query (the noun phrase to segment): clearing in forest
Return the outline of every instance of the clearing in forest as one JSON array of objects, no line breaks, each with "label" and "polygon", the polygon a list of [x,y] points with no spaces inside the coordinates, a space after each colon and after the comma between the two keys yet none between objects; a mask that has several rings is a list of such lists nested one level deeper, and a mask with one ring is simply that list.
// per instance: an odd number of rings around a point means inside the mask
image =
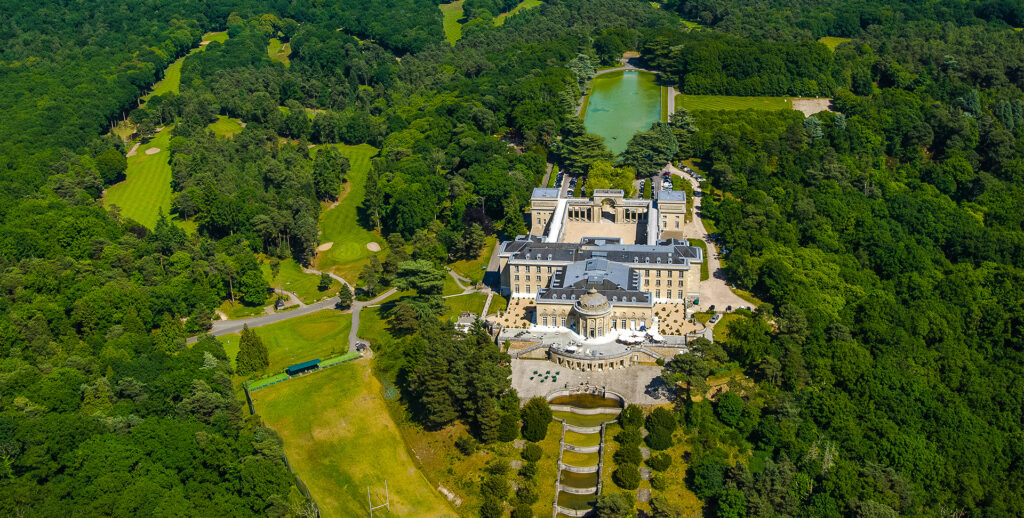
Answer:
[{"label": "clearing in forest", "polygon": [[443,17],[443,27],[446,39],[450,44],[454,45],[456,41],[461,38],[461,34],[462,30],[459,22],[462,18],[464,13],[463,8],[464,0],[457,0],[447,4],[439,4]]},{"label": "clearing in forest", "polygon": [[685,108],[690,111],[707,110],[742,110],[746,109],[769,110],[782,110],[793,109],[789,97],[756,97],[740,96],[676,94],[675,106]]},{"label": "clearing in forest", "polygon": [[271,38],[268,45],[268,54],[271,60],[283,63],[286,66],[290,66],[290,62],[289,58],[291,51],[289,42],[282,43],[278,38]]},{"label": "clearing in forest", "polygon": [[384,484],[387,480],[390,508],[374,511],[379,516],[413,516],[454,517],[455,513],[441,495],[417,468],[385,406],[379,381],[371,374],[369,359],[361,359],[252,392],[254,406],[266,424],[280,435],[291,466],[308,488],[324,516],[366,516],[368,486],[375,505],[384,502]]},{"label": "clearing in forest", "polygon": [[[161,80],[154,84],[150,92],[142,98],[144,104],[151,96],[165,94],[169,92],[180,93],[181,68],[186,55],[174,61],[165,69],[164,74]],[[202,37],[202,41],[213,41],[222,42],[228,39],[227,31],[206,33]],[[189,54],[204,50],[206,46],[200,45],[190,51]]]},{"label": "clearing in forest", "polygon": [[[348,337],[351,326],[351,313],[343,313],[332,309],[328,309],[253,329],[267,347],[270,365],[265,371],[267,375],[283,372],[288,366],[317,358],[323,360],[345,353],[349,348]],[[218,336],[233,367],[238,350],[240,334]]]},{"label": "clearing in forest", "polygon": [[818,41],[828,47],[832,52],[840,45],[847,42],[851,41],[851,38],[836,37],[826,36],[818,39]]},{"label": "clearing in forest", "polygon": [[[350,160],[350,167],[338,201],[333,207],[321,213],[319,225],[321,232],[320,243],[334,242],[329,249],[317,254],[315,263],[320,271],[332,271],[354,285],[363,265],[373,253],[365,246],[371,242],[382,243],[383,239],[376,233],[366,229],[359,218],[359,209],[365,197],[365,184],[370,165],[370,158],[376,155],[378,150],[367,144],[355,145],[329,144]],[[313,149],[318,149],[325,146],[317,146]]]},{"label": "clearing in forest", "polygon": [[542,4],[542,0],[522,0],[518,5],[508,12],[502,13],[495,17],[493,23],[496,26],[502,26],[506,18],[516,14],[522,10],[532,9]]},{"label": "clearing in forest", "polygon": [[218,137],[229,138],[236,134],[241,133],[243,126],[240,119],[233,118],[222,115],[218,115],[216,121],[208,125],[208,128],[214,132]]}]

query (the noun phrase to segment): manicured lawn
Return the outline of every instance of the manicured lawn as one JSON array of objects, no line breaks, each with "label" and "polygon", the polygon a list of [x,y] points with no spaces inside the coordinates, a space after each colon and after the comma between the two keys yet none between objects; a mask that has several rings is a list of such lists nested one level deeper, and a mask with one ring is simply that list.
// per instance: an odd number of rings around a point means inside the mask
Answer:
[{"label": "manicured lawn", "polygon": [[508,305],[508,301],[505,297],[495,294],[492,298],[490,306],[488,308],[488,314],[497,314],[506,310]]},{"label": "manicured lawn", "polygon": [[442,315],[441,319],[457,318],[464,310],[479,315],[481,312],[486,301],[486,294],[482,293],[469,293],[471,294],[461,295],[444,299],[446,305],[450,308]]},{"label": "manicured lawn", "polygon": [[377,149],[365,144],[353,146],[341,144],[330,144],[349,159],[351,168],[343,185],[343,193],[336,207],[321,213],[319,228],[321,229],[320,243],[333,242],[332,248],[318,254],[316,258],[317,269],[322,271],[331,270],[354,285],[361,269],[370,256],[374,254],[366,246],[369,242],[384,243],[383,239],[375,233],[363,227],[359,219],[358,210],[365,196],[365,184],[371,157],[377,155]]},{"label": "manicured lawn", "polygon": [[457,295],[462,293],[463,289],[459,287],[459,286],[451,275],[446,272],[444,279],[444,286],[442,294],[446,296],[451,295]]},{"label": "manicured lawn", "polygon": [[722,317],[715,325],[713,331],[715,343],[726,343],[728,339],[729,326],[734,322],[747,317],[736,313],[725,313]]},{"label": "manicured lawn", "polygon": [[559,168],[557,164],[553,164],[551,172],[546,187],[550,188],[554,188],[556,184],[558,172]]},{"label": "manicured lawn", "polygon": [[219,137],[229,138],[236,134],[240,133],[243,129],[240,119],[232,118],[222,115],[217,115],[218,120],[208,125],[208,128],[214,132]]},{"label": "manicured lawn", "polygon": [[[474,284],[483,280],[489,261],[497,242],[496,236],[487,236],[485,245],[476,259],[458,261],[450,265],[451,269],[462,276],[468,278]],[[552,175],[555,174],[553,170]]]},{"label": "manicured lawn", "polygon": [[[270,364],[264,374],[281,372],[290,365],[317,358],[323,360],[348,351],[348,336],[351,326],[351,314],[329,309],[253,329],[268,348]],[[232,334],[219,337],[233,365],[238,351],[240,334]]]},{"label": "manicured lawn", "polygon": [[697,312],[693,314],[694,319],[699,322],[706,325],[710,319],[714,312],[706,311],[701,312]]},{"label": "manicured lawn", "polygon": [[325,517],[366,516],[368,486],[375,504],[384,502],[384,485],[387,480],[390,509],[376,510],[375,516],[416,516],[449,517],[456,515],[444,498],[415,466],[414,460],[408,452],[397,427],[391,419],[381,395],[380,384],[370,371],[369,359],[361,359],[313,374],[296,378],[252,393],[255,407],[266,424],[280,435],[291,466],[307,486]]},{"label": "manicured lawn", "polygon": [[270,263],[265,262],[260,265],[265,277],[272,287],[294,292],[303,303],[310,304],[325,299],[338,293],[341,284],[332,278],[331,287],[325,291],[319,291],[320,275],[316,274],[305,273],[300,265],[293,259],[288,259],[280,262],[280,270],[276,280],[271,277]]},{"label": "manicured lawn", "polygon": [[741,110],[745,109],[768,110],[785,110],[793,109],[789,97],[754,97],[734,96],[677,94],[675,102],[677,108],[682,107],[691,111],[704,110]]},{"label": "manicured lawn", "polygon": [[[169,164],[169,152],[168,147],[171,136],[171,127],[167,126],[163,131],[159,132],[147,143],[140,145],[134,156],[127,158],[126,179],[108,188],[104,197],[104,206],[116,205],[120,207],[122,217],[130,218],[149,228],[154,228],[161,212],[168,215],[171,207],[171,168]],[[153,154],[145,153],[152,148],[160,150]]]},{"label": "manicured lawn", "polygon": [[[229,319],[237,319],[259,315],[264,313],[265,306],[249,306],[243,305],[239,300],[233,303],[229,300],[225,300],[217,309],[227,315]],[[268,297],[268,304],[272,302]],[[236,291],[236,298],[238,295]]]},{"label": "manicured lawn", "polygon": [[268,45],[268,54],[271,60],[281,62],[286,66],[290,66],[289,56],[291,51],[290,47],[290,43],[283,43],[277,38],[271,38]]},{"label": "manicured lawn", "polygon": [[570,431],[566,431],[565,437],[565,441],[567,444],[571,444],[575,446],[586,447],[596,446],[600,444],[600,434],[582,434]]},{"label": "manicured lawn", "polygon": [[543,3],[541,0],[522,0],[519,4],[510,11],[500,14],[494,18],[493,23],[496,26],[502,26],[506,18],[515,14],[522,10],[535,8]]},{"label": "manicured lawn", "polygon": [[457,0],[447,4],[440,4],[439,7],[443,14],[443,27],[446,39],[452,45],[461,38],[462,27],[459,21],[463,16],[463,6],[464,0]]},{"label": "manicured lawn", "polygon": [[851,41],[851,38],[833,37],[823,37],[818,39],[819,42],[827,46],[830,50],[834,51],[840,44]]},{"label": "manicured lawn", "polygon": [[703,240],[692,238],[687,239],[691,246],[696,246],[702,249],[704,259],[700,266],[701,271],[700,275],[700,279],[704,281],[709,279],[709,259],[707,245]]},{"label": "manicured lawn", "polygon": [[[182,65],[185,58],[184,56],[172,62],[165,70],[163,78],[153,85],[151,92],[147,95],[143,97],[143,101],[154,95],[161,95],[169,92],[180,93],[180,82]],[[228,35],[226,31],[203,34],[202,41],[217,41],[222,42],[228,40]],[[189,54],[204,50],[206,46],[198,46],[190,51]]]}]

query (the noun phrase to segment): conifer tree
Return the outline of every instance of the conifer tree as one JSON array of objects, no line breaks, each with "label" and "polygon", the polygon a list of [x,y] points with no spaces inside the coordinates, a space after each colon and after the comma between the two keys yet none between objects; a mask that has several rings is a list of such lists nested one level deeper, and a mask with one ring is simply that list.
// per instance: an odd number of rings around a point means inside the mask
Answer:
[{"label": "conifer tree", "polygon": [[245,325],[242,331],[240,341],[239,350],[236,357],[236,368],[239,375],[247,375],[252,373],[261,371],[269,365],[269,358],[268,351],[261,338],[257,335]]}]

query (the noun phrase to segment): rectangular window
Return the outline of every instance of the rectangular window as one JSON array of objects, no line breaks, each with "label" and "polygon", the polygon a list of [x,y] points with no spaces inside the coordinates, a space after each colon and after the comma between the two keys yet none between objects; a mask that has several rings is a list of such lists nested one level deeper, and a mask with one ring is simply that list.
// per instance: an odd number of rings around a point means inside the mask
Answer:
[{"label": "rectangular window", "polygon": [[675,222],[675,228],[679,229],[679,222],[677,219]]},{"label": "rectangular window", "polygon": [[617,321],[614,319],[612,319],[611,322],[611,326],[613,329],[617,328]]},{"label": "rectangular window", "polygon": [[542,276],[539,275],[535,276],[535,280],[539,282],[540,280],[541,282],[541,277]]},{"label": "rectangular window", "polygon": [[673,286],[672,285],[672,280],[667,280],[666,282],[666,286],[669,287]]},{"label": "rectangular window", "polygon": [[547,272],[548,274],[552,273],[552,267],[550,266],[547,267]]},{"label": "rectangular window", "polygon": [[662,270],[661,272],[661,270],[657,270],[656,273],[656,277],[661,277]]},{"label": "rectangular window", "polygon": [[547,326],[548,324],[548,317],[544,316],[546,317],[542,317],[542,321],[544,326]]},{"label": "rectangular window", "polygon": [[532,292],[531,285],[526,285],[526,292]]},{"label": "rectangular window", "polygon": [[620,323],[621,327],[621,328],[625,329],[626,327],[626,319],[621,319]]},{"label": "rectangular window", "polygon": [[649,279],[645,279],[644,282],[645,287],[649,287],[650,285]]},{"label": "rectangular window", "polygon": [[514,280],[519,281],[520,279],[519,275],[515,275],[514,278]]},{"label": "rectangular window", "polygon": [[519,293],[520,291],[520,285],[516,284],[515,287],[514,292]]},{"label": "rectangular window", "polygon": [[520,266],[516,265],[514,266],[513,267],[513,271],[517,273],[519,272],[519,267]]},{"label": "rectangular window", "polygon": [[563,327],[567,326],[566,325],[566,319],[565,317],[561,317],[560,321],[560,325]]},{"label": "rectangular window", "polygon": [[661,286],[661,280],[659,279],[660,280],[656,280],[656,286],[659,287]]},{"label": "rectangular window", "polygon": [[682,299],[684,298],[683,290],[678,290],[677,293],[677,298]]},{"label": "rectangular window", "polygon": [[656,290],[655,295],[656,298],[661,298],[660,295],[660,290]]}]

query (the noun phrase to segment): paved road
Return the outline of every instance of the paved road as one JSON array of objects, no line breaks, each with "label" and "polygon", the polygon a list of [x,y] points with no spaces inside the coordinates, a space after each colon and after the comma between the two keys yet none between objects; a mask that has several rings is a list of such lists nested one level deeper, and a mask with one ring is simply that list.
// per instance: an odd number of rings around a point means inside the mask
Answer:
[{"label": "paved road", "polygon": [[[211,329],[207,334],[218,336],[240,332],[245,324],[250,328],[260,327],[316,312],[324,309],[333,308],[338,301],[338,297],[332,297],[322,301],[289,311],[241,319],[214,321]],[[194,341],[198,338],[191,338],[190,342]]]},{"label": "paved road", "polygon": [[[703,196],[694,198],[693,219],[684,228],[684,237],[702,239],[707,245],[708,254],[707,258],[710,276],[708,280],[701,282],[701,303],[700,308],[705,309],[714,303],[716,311],[723,312],[728,305],[734,308],[741,306],[750,306],[751,304],[738,296],[729,288],[719,260],[717,250],[705,229],[701,220],[701,205]],[[696,179],[670,164],[666,168],[674,176],[690,182],[696,192],[700,190],[699,184]]]},{"label": "paved road", "polygon": [[355,351],[357,345],[360,341],[357,335],[359,327],[361,309],[364,307],[374,305],[395,293],[398,289],[392,288],[373,299],[365,302],[354,301],[351,308],[352,316],[352,322],[349,337],[349,351]]}]

